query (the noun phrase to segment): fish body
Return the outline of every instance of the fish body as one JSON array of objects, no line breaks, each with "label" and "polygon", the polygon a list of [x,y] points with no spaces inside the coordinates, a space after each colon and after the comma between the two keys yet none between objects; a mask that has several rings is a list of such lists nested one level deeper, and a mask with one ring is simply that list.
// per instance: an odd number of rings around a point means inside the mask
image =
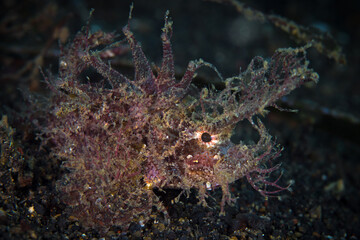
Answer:
[{"label": "fish body", "polygon": [[[63,159],[63,165],[68,171],[57,184],[57,188],[72,215],[78,218],[84,226],[106,231],[113,225],[122,226],[126,229],[131,221],[145,222],[149,217],[152,207],[157,206],[159,210],[166,211],[152,189],[178,188],[188,192],[192,187],[198,189],[199,202],[206,205],[206,198],[209,190],[221,187],[223,194],[221,208],[227,203],[231,204],[232,200],[228,185],[238,179],[246,178],[253,187],[263,195],[273,194],[287,188],[267,180],[268,175],[277,169],[278,165],[267,167],[270,162],[280,154],[281,149],[272,139],[262,122],[254,117],[259,114],[264,115],[268,106],[276,106],[275,101],[307,81],[317,81],[317,74],[308,68],[305,52],[309,46],[293,49],[278,49],[268,62],[260,57],[254,58],[247,69],[235,77],[224,79],[214,66],[202,60],[190,61],[182,79],[175,79],[174,62],[170,39],[172,31],[172,23],[166,13],[164,27],[162,31],[163,57],[161,65],[155,75],[139,43],[136,40],[128,25],[123,28],[125,39],[132,53],[135,74],[132,80],[113,68],[106,61],[105,56],[113,56],[117,48],[124,48],[124,42],[116,43],[114,33],[90,33],[87,27],[83,29],[68,46],[62,48],[59,67],[59,74],[57,78],[46,78],[52,93],[49,101],[46,119],[47,123],[42,132],[43,137],[51,143],[53,153]],[[224,88],[206,87],[191,92],[193,78],[200,67],[209,67],[215,71],[224,83]],[[243,120],[248,120],[259,135],[258,142],[248,145],[242,142],[235,144],[230,139],[236,124]],[[90,70],[95,71],[100,80],[95,84],[89,80],[87,74]],[[85,75],[85,81],[80,78]]]}]

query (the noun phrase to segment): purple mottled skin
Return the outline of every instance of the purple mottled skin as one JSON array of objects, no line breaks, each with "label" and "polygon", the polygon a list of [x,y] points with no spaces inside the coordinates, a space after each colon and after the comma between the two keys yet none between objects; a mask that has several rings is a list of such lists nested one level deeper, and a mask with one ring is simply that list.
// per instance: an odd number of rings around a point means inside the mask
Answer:
[{"label": "purple mottled skin", "polygon": [[[238,179],[246,177],[252,187],[265,196],[287,189],[266,179],[279,165],[267,169],[266,165],[280,154],[281,149],[277,146],[260,121],[253,121],[254,116],[258,114],[265,115],[267,106],[276,106],[275,101],[307,81],[317,81],[317,74],[308,68],[308,63],[305,58],[305,51],[307,47],[277,50],[268,62],[258,56],[252,60],[247,70],[234,77],[224,80],[225,88],[219,91],[213,87],[199,89],[198,93],[189,93],[194,75],[199,68],[205,66],[212,69],[221,77],[215,67],[201,60],[190,61],[184,75],[181,80],[175,79],[173,55],[170,40],[173,25],[166,13],[164,29],[162,29],[163,57],[161,66],[155,74],[128,25],[123,28],[123,32],[132,52],[135,74],[133,80],[112,68],[104,56],[116,55],[118,49],[124,47],[124,42],[114,42],[115,35],[101,32],[92,33],[86,28],[77,35],[72,43],[62,49],[58,79],[47,78],[52,94],[46,117],[47,125],[43,130],[43,138],[51,143],[53,153],[64,159],[63,166],[70,171],[59,181],[57,186],[71,214],[79,219],[84,226],[106,231],[113,225],[118,225],[126,229],[131,221],[145,222],[149,217],[152,206],[157,206],[159,210],[166,212],[158,198],[153,192],[153,188],[176,188],[188,191],[192,188],[198,189],[199,203],[206,204],[207,191],[221,186],[223,194],[221,206],[233,202],[227,185]],[[260,137],[257,143],[248,146],[243,143],[235,144],[230,141],[233,129],[238,122],[247,119],[258,132]],[[101,84],[84,83],[79,80],[81,74],[91,68],[102,76]]]}]

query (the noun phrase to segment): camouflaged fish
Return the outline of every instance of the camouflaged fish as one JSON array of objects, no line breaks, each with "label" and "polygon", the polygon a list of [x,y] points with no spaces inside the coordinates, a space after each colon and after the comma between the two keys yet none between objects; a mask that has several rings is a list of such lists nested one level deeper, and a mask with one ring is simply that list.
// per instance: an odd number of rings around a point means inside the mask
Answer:
[{"label": "camouflaged fish", "polygon": [[[152,188],[165,189],[171,188],[182,189],[186,192],[193,188],[198,190],[199,203],[205,204],[208,191],[221,186],[223,195],[221,205],[223,212],[223,206],[232,200],[228,185],[238,179],[246,178],[253,188],[265,196],[273,194],[285,189],[275,181],[271,182],[267,177],[279,166],[267,167],[268,163],[278,156],[281,150],[272,139],[262,123],[253,116],[264,115],[268,106],[275,106],[276,100],[287,94],[305,82],[318,80],[318,75],[309,67],[304,53],[309,46],[293,49],[278,49],[268,62],[260,57],[253,58],[247,69],[235,77],[223,79],[214,66],[202,60],[190,61],[182,78],[176,80],[174,72],[174,62],[170,39],[172,32],[172,25],[167,12],[161,37],[163,49],[162,65],[154,71],[130,29],[129,24],[123,28],[124,41],[116,42],[114,33],[101,32],[91,33],[86,26],[67,47],[62,47],[59,65],[59,73],[57,77],[46,77],[52,92],[46,118],[47,125],[42,132],[42,137],[51,143],[53,153],[63,159],[63,166],[69,171],[57,184],[57,188],[72,215],[79,219],[83,226],[107,231],[113,225],[122,226],[125,230],[131,221],[147,222],[153,206],[157,206],[160,211],[166,212]],[[206,87],[191,92],[193,78],[200,67],[209,67],[215,71],[224,83],[224,88]],[[260,136],[258,142],[247,146],[242,142],[235,144],[230,139],[236,124],[243,120],[248,120]],[[118,55],[124,47],[125,41],[131,50],[135,75],[131,78],[113,68],[107,58]],[[84,81],[82,77],[91,68],[101,79],[95,83],[89,79]]]}]

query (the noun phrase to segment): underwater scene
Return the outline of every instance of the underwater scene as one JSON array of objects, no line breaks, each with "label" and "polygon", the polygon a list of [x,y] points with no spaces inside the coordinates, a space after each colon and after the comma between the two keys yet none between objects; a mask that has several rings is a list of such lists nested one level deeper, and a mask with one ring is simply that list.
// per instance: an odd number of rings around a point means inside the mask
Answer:
[{"label": "underwater scene", "polygon": [[360,235],[359,221],[360,205],[359,187],[360,183],[360,85],[358,80],[360,52],[359,40],[360,4],[355,1],[339,3],[335,1],[289,1],[191,0],[79,1],[8,0],[1,3],[0,32],[1,36],[0,117],[0,239],[302,239],[358,239]]}]

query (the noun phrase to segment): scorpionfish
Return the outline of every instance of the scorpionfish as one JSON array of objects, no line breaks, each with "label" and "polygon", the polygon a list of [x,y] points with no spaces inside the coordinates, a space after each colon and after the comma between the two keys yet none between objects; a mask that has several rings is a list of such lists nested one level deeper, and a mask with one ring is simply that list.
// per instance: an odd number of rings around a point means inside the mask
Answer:
[{"label": "scorpionfish", "polygon": [[[222,189],[221,211],[224,212],[224,205],[233,203],[228,184],[245,177],[252,187],[264,196],[271,195],[287,188],[268,178],[270,173],[278,169],[279,165],[269,167],[269,163],[280,154],[281,149],[272,138],[256,115],[265,115],[269,106],[276,107],[276,101],[307,81],[317,81],[318,76],[308,65],[305,54],[309,45],[300,48],[278,49],[268,61],[258,56],[252,60],[247,68],[236,76],[224,79],[215,67],[201,59],[190,61],[182,78],[175,79],[174,62],[171,44],[172,25],[167,12],[161,36],[163,56],[161,66],[152,68],[128,24],[123,29],[123,40],[117,40],[120,34],[99,32],[91,33],[88,26],[83,28],[68,45],[61,47],[58,76],[44,76],[51,91],[44,116],[41,137],[50,146],[54,155],[62,159],[66,173],[57,183],[57,189],[72,216],[76,217],[86,227],[107,231],[112,226],[122,226],[125,230],[133,220],[144,224],[148,219],[154,205],[161,211],[167,212],[153,189],[181,189],[186,192],[193,188],[198,190],[199,202],[205,205],[210,190],[217,188]],[[259,135],[258,141],[250,144],[232,142],[231,137],[237,122],[247,119]],[[200,67],[207,67],[215,71],[223,83],[223,87],[217,88],[213,86],[195,87],[192,81]],[[134,78],[118,71],[109,64],[108,59],[123,54],[126,48],[132,53]],[[95,81],[90,77],[89,71],[97,76]]]}]

